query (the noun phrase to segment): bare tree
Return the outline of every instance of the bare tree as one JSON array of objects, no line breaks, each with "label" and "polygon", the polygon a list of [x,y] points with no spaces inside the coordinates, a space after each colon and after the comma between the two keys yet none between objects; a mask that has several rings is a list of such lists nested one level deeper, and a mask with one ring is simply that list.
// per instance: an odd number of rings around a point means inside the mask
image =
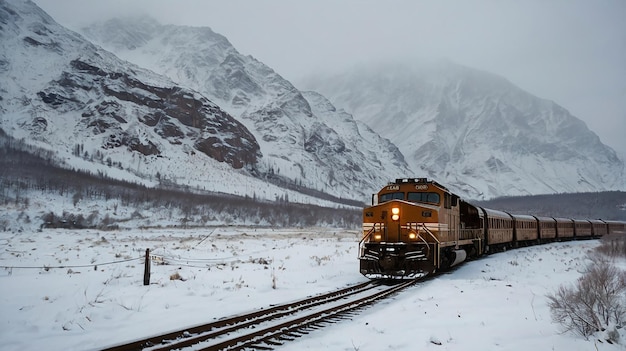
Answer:
[{"label": "bare tree", "polygon": [[560,287],[554,295],[547,295],[553,320],[564,326],[567,331],[572,331],[581,335],[586,338],[598,332],[608,330],[607,342],[619,343],[619,332],[616,330],[621,328],[626,320],[626,272],[622,271],[598,254],[592,258],[592,262],[587,268],[587,272],[579,279],[574,287]]},{"label": "bare tree", "polygon": [[626,235],[620,234],[612,234],[603,236],[601,241],[601,245],[597,247],[598,251],[603,254],[610,257],[626,257]]}]

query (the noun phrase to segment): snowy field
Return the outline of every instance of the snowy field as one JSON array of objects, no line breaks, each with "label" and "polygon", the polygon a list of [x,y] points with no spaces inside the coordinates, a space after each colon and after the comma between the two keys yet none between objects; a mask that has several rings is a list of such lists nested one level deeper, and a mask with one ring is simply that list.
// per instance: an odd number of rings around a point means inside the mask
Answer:
[{"label": "snowy field", "polygon": [[[0,234],[0,350],[94,350],[114,344],[210,321],[214,319],[333,290],[367,280],[358,273],[358,232],[324,228],[278,229],[239,227],[218,227],[197,229],[124,230],[115,232],[55,230]],[[560,284],[576,282],[587,262],[586,253],[597,245],[598,241],[581,241],[530,247],[497,254],[465,264],[453,271],[421,283],[387,301],[380,302],[353,318],[316,331],[283,346],[281,350],[525,350],[624,350],[623,345],[612,345],[562,332],[561,327],[551,321],[546,295],[555,291]],[[144,260],[146,247],[154,257],[149,286],[143,286]]]}]

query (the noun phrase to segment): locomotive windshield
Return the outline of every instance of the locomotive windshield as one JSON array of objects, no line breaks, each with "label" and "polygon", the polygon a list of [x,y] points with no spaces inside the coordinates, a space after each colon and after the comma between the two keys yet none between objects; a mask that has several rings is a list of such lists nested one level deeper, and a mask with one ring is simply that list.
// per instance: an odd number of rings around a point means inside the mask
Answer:
[{"label": "locomotive windshield", "polygon": [[408,201],[415,202],[421,202],[428,203],[439,204],[440,200],[440,196],[438,193],[428,192],[411,192],[409,193],[408,194]]},{"label": "locomotive windshield", "polygon": [[[429,203],[438,205],[440,202],[440,194],[433,192],[409,192],[407,200],[413,202]],[[402,192],[395,192],[389,193],[381,194],[378,199],[379,203],[383,203],[392,200],[405,200],[405,194]]]},{"label": "locomotive windshield", "polygon": [[404,200],[404,193],[402,192],[396,192],[392,193],[386,193],[379,196],[379,203],[381,203],[396,199],[400,200]]}]

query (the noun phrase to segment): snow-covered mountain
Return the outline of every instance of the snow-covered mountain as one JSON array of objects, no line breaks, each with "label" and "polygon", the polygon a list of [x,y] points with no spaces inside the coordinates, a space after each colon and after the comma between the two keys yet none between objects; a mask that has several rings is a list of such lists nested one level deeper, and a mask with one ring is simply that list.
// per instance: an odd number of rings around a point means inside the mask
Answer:
[{"label": "snow-covered mountain", "polygon": [[[246,127],[199,93],[179,85],[166,78],[122,60],[94,45],[79,35],[62,27],[32,2],[15,0],[0,2],[0,109],[1,113],[0,126],[7,134],[56,152],[71,165],[123,178],[141,179],[146,182],[158,174],[161,180],[175,181],[183,177],[189,186],[193,179],[206,181],[208,176],[217,176],[220,172],[245,168],[243,174],[256,168],[261,155],[257,141]],[[120,169],[106,169],[114,164]]]},{"label": "snow-covered mountain", "polygon": [[509,195],[624,189],[624,162],[579,120],[551,101],[536,98],[499,77],[449,63],[417,67],[400,65],[361,68],[338,76],[310,79],[305,87],[321,92],[344,109],[338,109],[319,93],[300,91],[270,68],[250,56],[241,55],[225,38],[206,27],[164,26],[149,18],[114,19],[84,29],[84,34],[116,56],[59,25],[30,1],[0,1],[0,113],[0,127],[9,135],[55,151],[70,165],[148,184],[165,181],[199,189],[274,199],[284,195],[292,201],[310,201],[309,197],[267,182],[309,187],[340,197],[363,200],[391,179],[409,176],[428,176],[446,184],[464,196],[478,199]]},{"label": "snow-covered mountain", "polygon": [[163,25],[148,17],[112,19],[83,29],[83,35],[122,58],[167,76],[182,85],[190,87],[205,95],[242,122],[255,136],[263,156],[263,165],[273,173],[285,177],[295,183],[343,197],[365,198],[392,179],[413,175],[396,146],[382,138],[365,125],[354,120],[352,116],[342,111],[338,111],[324,98],[318,94],[301,92],[269,67],[250,56],[241,55],[223,36],[213,32],[210,28]]},{"label": "snow-covered mountain", "polygon": [[400,64],[381,64],[361,67],[335,75],[317,75],[303,81],[301,86],[321,92],[337,106],[344,108],[384,137],[390,139],[402,152],[410,166],[468,196],[477,199],[497,196],[611,190],[622,190],[626,187],[623,161],[582,122],[556,103],[533,96],[501,77],[444,61],[406,65]]},{"label": "snow-covered mountain", "polygon": [[[196,79],[208,74],[201,82],[213,90],[194,84],[206,93],[193,89],[193,82],[172,74],[177,81],[121,59],[57,23],[31,1],[8,0],[0,2],[0,126],[8,135],[56,152],[61,160],[69,166],[147,184],[165,182],[202,190],[223,192],[266,199],[288,198],[292,201],[330,205],[293,190],[293,184],[306,186],[344,198],[364,200],[381,185],[399,174],[406,176],[411,174],[396,147],[344,113],[337,112],[327,103],[318,108],[325,118],[316,115],[302,94],[268,67],[252,58],[239,55],[226,39],[207,28],[172,27],[139,27],[153,34],[163,34],[150,43],[167,58],[176,53],[172,66],[181,69],[180,74]],[[129,32],[136,44],[147,43],[147,37]],[[350,130],[349,139],[337,132],[334,126]],[[354,137],[359,133],[367,135],[372,148],[365,147],[365,138]],[[287,180],[288,188],[276,184],[276,178]]]}]

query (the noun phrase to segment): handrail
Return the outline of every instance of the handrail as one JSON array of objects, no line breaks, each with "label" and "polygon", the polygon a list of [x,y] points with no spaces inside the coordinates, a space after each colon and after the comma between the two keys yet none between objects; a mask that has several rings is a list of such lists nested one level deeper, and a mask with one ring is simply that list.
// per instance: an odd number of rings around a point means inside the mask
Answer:
[{"label": "handrail", "polygon": [[364,237],[360,240],[359,245],[360,246],[364,240],[365,240],[371,236],[375,230],[375,223],[373,226]]},{"label": "handrail", "polygon": [[376,230],[376,223],[374,223],[372,227],[368,232],[367,234],[363,236],[359,243],[359,254],[358,258],[360,258],[362,256],[363,252],[362,253],[363,249],[362,246],[364,241],[370,237]]},{"label": "handrail", "polygon": [[[425,232],[429,234],[432,239],[439,244],[440,244],[440,242],[438,238],[428,229],[424,223],[422,223],[418,225],[418,226],[423,228]],[[421,238],[421,234],[419,237]],[[421,239],[425,241],[423,238]]]}]

